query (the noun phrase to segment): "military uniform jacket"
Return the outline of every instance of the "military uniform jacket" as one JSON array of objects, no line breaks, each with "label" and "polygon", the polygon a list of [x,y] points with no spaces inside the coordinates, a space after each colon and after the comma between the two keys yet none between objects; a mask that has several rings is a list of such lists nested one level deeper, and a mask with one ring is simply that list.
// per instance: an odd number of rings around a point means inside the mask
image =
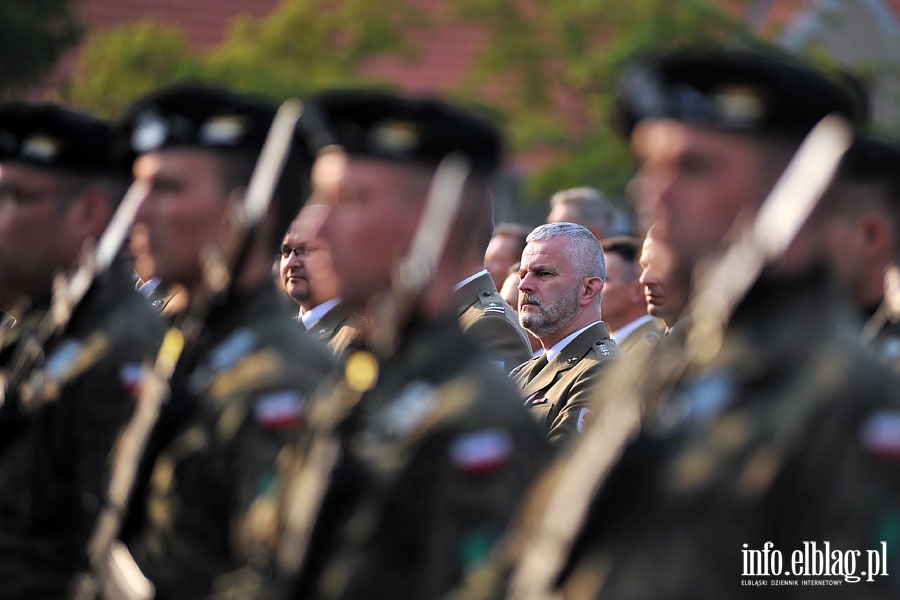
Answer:
[{"label": "military uniform jacket", "polygon": [[489,274],[485,272],[465,285],[454,293],[454,300],[458,308],[457,315],[464,334],[479,348],[489,360],[497,364],[503,373],[507,373],[513,368],[529,359],[532,355],[530,343],[526,333],[519,323],[517,315],[502,298],[496,288]]},{"label": "military uniform jacket", "polygon": [[900,321],[891,319],[887,319],[875,335],[867,344],[879,358],[896,372],[900,372]]},{"label": "military uniform jacket", "polygon": [[275,459],[286,440],[302,423],[309,394],[334,365],[330,353],[285,324],[286,316],[274,289],[269,283],[234,296],[208,316],[208,330],[186,372],[177,372],[167,413],[162,416],[152,443],[145,504],[134,504],[124,540],[143,573],[156,585],[158,599],[205,597],[216,575],[249,563],[264,571],[271,550],[260,530],[270,529],[279,488],[275,483]]},{"label": "military uniform jacket", "polygon": [[570,443],[582,433],[594,410],[591,406],[596,394],[596,384],[610,360],[622,354],[616,344],[610,337],[605,324],[600,322],[588,328],[573,340],[549,363],[543,354],[514,369],[511,376],[521,389],[526,406],[544,430],[550,443],[558,448]]},{"label": "military uniform jacket", "polygon": [[[342,459],[333,475],[307,554],[309,559],[292,594],[294,598],[321,599],[419,600],[439,598],[469,570],[481,563],[504,529],[527,486],[544,463],[549,450],[539,430],[522,406],[515,386],[483,358],[460,331],[457,323],[452,318],[436,323],[419,323],[383,367],[376,387],[362,396],[356,411],[341,432]],[[339,399],[324,396],[322,401],[333,402]]]},{"label": "military uniform jacket", "polygon": [[[642,434],[627,449],[592,505],[559,584],[566,598],[695,598],[896,598],[900,592],[900,476],[900,409],[897,380],[858,344],[856,330],[834,306],[820,274],[811,273],[801,279],[760,281],[737,310],[727,332],[724,349],[710,366],[691,369],[674,383],[657,380],[657,367],[681,349],[667,336],[648,365],[643,394],[651,410]],[[812,551],[861,552],[855,564],[844,561],[825,576],[822,562],[812,563]],[[773,563],[750,565],[748,551],[762,551],[769,541],[784,559],[775,577]],[[840,588],[803,585],[808,579],[840,581]],[[844,575],[859,576],[877,570],[871,581],[854,582]],[[877,553],[882,564],[868,563],[867,550]],[[773,580],[795,580],[799,583],[775,587]],[[741,582],[767,582],[765,591]],[[794,565],[795,552],[800,551],[801,563]]]},{"label": "military uniform jacket", "polygon": [[[143,297],[134,290],[127,265],[117,259],[108,272],[100,277],[78,306],[64,332],[45,346],[45,359],[27,381],[28,397],[41,405],[37,412],[19,416],[20,430],[14,440],[6,444],[0,459],[0,597],[32,598],[63,597],[73,575],[86,567],[85,545],[105,495],[109,454],[131,410],[139,387],[141,362],[152,358],[162,338],[163,323]],[[47,303],[35,307],[9,333],[0,352],[7,368],[13,350],[46,311]],[[7,394],[6,406],[16,406],[19,396],[13,391]]]},{"label": "military uniform jacket", "polygon": [[315,340],[327,344],[335,354],[340,354],[355,336],[357,331],[352,309],[345,302],[340,302],[325,314],[307,330],[307,334]]},{"label": "military uniform jacket", "polygon": [[663,330],[659,325],[657,320],[651,319],[630,332],[624,339],[621,339],[616,342],[618,346],[624,354],[630,354],[639,346],[643,344],[653,344],[657,343],[663,334]]}]

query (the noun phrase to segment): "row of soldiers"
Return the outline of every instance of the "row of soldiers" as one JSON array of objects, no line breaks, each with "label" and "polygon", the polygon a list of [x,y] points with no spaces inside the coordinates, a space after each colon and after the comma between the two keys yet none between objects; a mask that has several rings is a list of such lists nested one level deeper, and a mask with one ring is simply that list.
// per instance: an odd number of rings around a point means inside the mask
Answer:
[{"label": "row of soldiers", "polygon": [[[891,219],[898,150],[891,144],[858,140],[821,206],[760,265],[756,261],[774,228],[760,228],[748,239],[735,224],[756,225],[774,202],[777,227],[826,181],[848,131],[865,127],[864,102],[853,90],[810,66],[770,52],[716,48],[647,54],[628,64],[617,84],[618,121],[641,166],[632,187],[641,209],[656,220],[643,252],[666,256],[665,276],[646,300],[667,310],[668,335],[623,357],[600,317],[607,266],[599,241],[587,229],[568,223],[547,224],[530,233],[518,270],[518,321],[539,340],[543,353],[529,360],[528,341],[482,265],[492,229],[491,182],[503,158],[500,137],[487,121],[447,102],[365,90],[325,92],[310,99],[297,123],[258,98],[185,85],[138,99],[115,126],[57,105],[14,104],[0,107],[0,291],[19,322],[4,333],[0,354],[4,383],[0,428],[0,598],[713,598],[750,596],[742,578],[789,573],[746,561],[747,553],[771,546],[788,556],[812,542],[880,560],[838,565],[844,598],[893,597],[898,593],[900,411],[895,376],[860,340],[860,327],[831,284],[834,258],[848,284],[865,269],[869,335],[887,341],[896,313],[881,278],[898,244]],[[179,289],[187,308],[167,323],[136,290],[125,257],[103,259],[132,220],[145,245],[152,276]],[[793,195],[768,194],[814,125],[832,114],[830,143],[810,134],[817,164],[793,178]],[[325,243],[335,279],[318,298],[300,264],[320,251]],[[273,249],[279,248],[279,278],[303,310],[292,324],[272,283]],[[820,596],[822,587],[767,588],[766,597]],[[726,247],[744,249],[737,263],[716,258]],[[342,317],[326,328],[321,318],[340,304]],[[329,349],[312,337],[342,331]],[[92,282],[82,296],[77,287],[76,268]],[[685,297],[663,302],[659,286]],[[311,203],[289,224],[307,195]]]}]

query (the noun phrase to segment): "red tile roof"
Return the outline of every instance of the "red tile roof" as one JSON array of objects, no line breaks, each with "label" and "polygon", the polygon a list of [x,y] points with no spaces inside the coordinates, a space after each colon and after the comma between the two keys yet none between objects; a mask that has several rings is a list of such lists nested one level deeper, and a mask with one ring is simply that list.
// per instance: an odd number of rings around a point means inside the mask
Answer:
[{"label": "red tile roof", "polygon": [[222,41],[225,35],[229,21],[235,16],[244,15],[262,16],[270,12],[279,4],[280,0],[80,0],[77,6],[80,15],[90,30],[102,30],[121,24],[148,18],[180,26],[185,30],[189,43],[196,49],[208,48]]}]

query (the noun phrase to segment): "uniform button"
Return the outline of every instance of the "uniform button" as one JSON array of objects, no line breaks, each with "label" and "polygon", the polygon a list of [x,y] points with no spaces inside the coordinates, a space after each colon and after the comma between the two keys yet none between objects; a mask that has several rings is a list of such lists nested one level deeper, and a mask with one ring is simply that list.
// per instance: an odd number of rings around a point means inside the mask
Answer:
[{"label": "uniform button", "polygon": [[481,293],[483,296],[488,297],[491,295],[490,291],[485,291]]}]

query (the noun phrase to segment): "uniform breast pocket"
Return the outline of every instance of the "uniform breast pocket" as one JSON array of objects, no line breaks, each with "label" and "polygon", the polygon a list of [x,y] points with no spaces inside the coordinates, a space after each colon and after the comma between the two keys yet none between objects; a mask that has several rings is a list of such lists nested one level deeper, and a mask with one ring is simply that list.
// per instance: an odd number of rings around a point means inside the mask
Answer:
[{"label": "uniform breast pocket", "polygon": [[545,398],[535,398],[527,405],[529,410],[544,430],[548,432],[559,411],[559,406]]}]

